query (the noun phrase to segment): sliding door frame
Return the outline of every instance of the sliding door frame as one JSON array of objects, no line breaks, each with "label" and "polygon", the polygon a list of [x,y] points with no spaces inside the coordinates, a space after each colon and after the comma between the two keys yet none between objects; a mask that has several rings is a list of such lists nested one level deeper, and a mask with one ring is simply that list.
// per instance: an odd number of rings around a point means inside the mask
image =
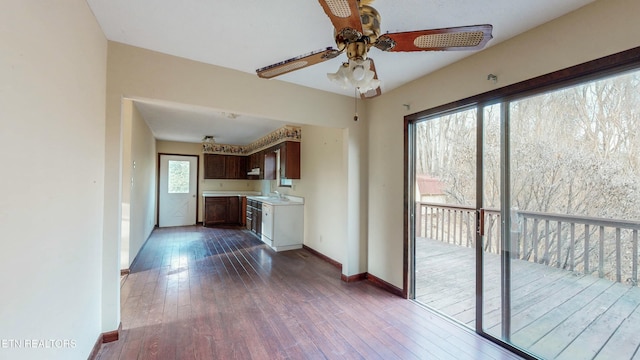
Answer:
[{"label": "sliding door frame", "polygon": [[[528,96],[574,85],[640,68],[640,46],[631,49],[527,80],[484,93],[409,115],[404,117],[404,147],[405,179],[404,200],[405,204],[404,219],[407,228],[404,234],[404,256],[403,293],[404,297],[413,299],[415,294],[414,264],[415,244],[415,227],[414,222],[416,214],[414,198],[415,168],[414,164],[415,138],[414,126],[419,122],[430,117],[464,108],[477,106],[477,150],[479,155],[476,160],[479,176],[476,181],[476,209],[483,208],[483,178],[482,174],[483,164],[482,154],[484,138],[484,107],[501,102],[501,165],[503,169],[501,183],[509,184],[509,163],[508,106],[510,101]],[[502,330],[503,339],[499,339],[484,332],[482,323],[483,283],[483,261],[482,246],[476,246],[476,333],[504,347],[525,358],[533,359],[534,357],[508,343],[509,321],[503,321]],[[504,247],[502,254],[502,266],[503,300],[503,319],[510,319],[509,292],[509,247]],[[502,184],[501,216],[508,223],[502,227],[504,244],[510,244],[510,236],[505,229],[509,229],[509,189]],[[482,235],[479,227],[476,232],[476,244],[482,244]],[[476,217],[480,221],[480,213]]]},{"label": "sliding door frame", "polygon": [[[476,297],[475,306],[475,329],[478,334],[483,331],[483,288],[484,284],[483,271],[484,255],[482,243],[483,243],[483,225],[481,225],[483,213],[482,211],[476,211],[475,252],[475,257],[476,261],[475,268],[475,283],[476,287],[475,292]],[[484,155],[476,156],[476,184],[475,209],[482,209],[484,206]],[[478,104],[476,113],[477,118],[476,143],[476,150],[477,154],[484,154],[484,108],[486,104]]]}]

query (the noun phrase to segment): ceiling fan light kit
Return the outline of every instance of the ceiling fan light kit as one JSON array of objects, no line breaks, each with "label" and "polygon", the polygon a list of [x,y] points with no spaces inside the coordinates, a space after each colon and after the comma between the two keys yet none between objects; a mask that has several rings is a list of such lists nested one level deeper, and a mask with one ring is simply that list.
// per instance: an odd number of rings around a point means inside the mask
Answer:
[{"label": "ceiling fan light kit", "polygon": [[371,70],[371,60],[349,60],[349,62],[341,65],[336,73],[331,73],[327,74],[328,79],[344,89],[348,89],[350,86],[356,88],[361,95],[365,94],[370,91],[374,91],[380,87],[380,81],[375,78],[375,72]]},{"label": "ceiling fan light kit", "polygon": [[492,25],[488,24],[404,32],[380,34],[381,17],[377,10],[370,5],[374,0],[318,0],[334,27],[334,38],[337,49],[329,48],[267,66],[256,70],[259,77],[271,78],[335,58],[345,51],[349,62],[343,62],[336,73],[327,74],[329,80],[343,88],[355,87],[363,99],[371,98],[381,94],[381,83],[378,79],[373,59],[368,56],[369,48],[374,47],[380,50],[391,52],[470,50],[480,50],[492,37]]}]

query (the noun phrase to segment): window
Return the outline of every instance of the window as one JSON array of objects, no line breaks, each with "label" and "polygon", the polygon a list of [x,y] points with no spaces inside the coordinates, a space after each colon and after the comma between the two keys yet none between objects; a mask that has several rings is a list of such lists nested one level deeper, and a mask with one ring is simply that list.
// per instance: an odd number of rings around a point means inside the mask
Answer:
[{"label": "window", "polygon": [[190,161],[184,161],[168,160],[168,193],[173,194],[184,194],[190,192],[189,183],[190,165]]}]

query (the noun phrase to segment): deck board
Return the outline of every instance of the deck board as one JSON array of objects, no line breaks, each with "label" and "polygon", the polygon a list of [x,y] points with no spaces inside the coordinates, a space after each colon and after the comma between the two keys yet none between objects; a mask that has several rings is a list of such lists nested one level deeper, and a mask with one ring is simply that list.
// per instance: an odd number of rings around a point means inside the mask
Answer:
[{"label": "deck board", "polygon": [[[631,359],[640,357],[640,338],[637,334],[640,318],[640,289],[626,284],[617,283],[590,275],[584,275],[540,264],[513,259],[511,264],[512,272],[511,319],[511,342],[518,346],[544,358],[553,359]],[[443,313],[472,328],[475,323],[475,250],[425,238],[416,238],[416,300]],[[500,258],[496,255],[484,253],[485,276],[483,280],[485,288],[483,307],[483,325],[487,333],[501,338]]]}]

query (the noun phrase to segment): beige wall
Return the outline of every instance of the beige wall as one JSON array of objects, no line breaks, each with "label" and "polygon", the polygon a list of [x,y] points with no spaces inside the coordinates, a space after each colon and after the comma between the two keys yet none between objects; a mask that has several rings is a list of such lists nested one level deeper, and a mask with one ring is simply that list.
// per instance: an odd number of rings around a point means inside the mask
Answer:
[{"label": "beige wall", "polygon": [[[405,228],[403,221],[403,117],[409,114],[402,104],[410,104],[413,113],[491,90],[631,48],[640,46],[640,25],[636,14],[640,13],[640,2],[635,0],[601,0],[533,30],[485,50],[461,61],[386,94],[368,103],[370,126],[369,150],[371,162],[369,168],[369,272],[397,286],[402,286],[403,254],[403,235]],[[498,84],[487,81],[487,75],[492,73],[498,76]]]},{"label": "beige wall", "polygon": [[102,330],[102,234],[104,162],[106,64],[107,42],[85,1],[71,0],[63,2],[8,0],[1,3],[0,20],[0,151],[3,155],[3,171],[0,177],[0,240],[2,247],[0,254],[0,340],[72,340],[74,346],[58,349],[54,345],[47,348],[0,348],[0,357],[4,359],[82,359],[88,356]]},{"label": "beige wall", "polygon": [[[129,255],[130,250],[131,212],[131,166],[123,166],[121,176],[122,191],[121,208],[120,264],[120,269],[128,269],[130,264],[130,258],[135,257],[135,254]],[[131,164],[131,157],[133,110],[133,102],[124,98],[121,105],[122,107],[122,160],[123,164]]]},{"label": "beige wall", "polygon": [[344,155],[344,129],[331,128],[316,126],[302,126],[301,156],[301,180],[293,180],[293,188],[276,188],[276,181],[271,181],[271,188],[285,194],[305,197],[304,232],[304,244],[343,264],[347,261],[344,241],[347,237],[347,214],[346,159]]},{"label": "beige wall", "polygon": [[131,156],[128,163],[124,163],[123,169],[129,168],[130,201],[129,248],[128,264],[125,268],[129,267],[153,230],[155,225],[157,173],[156,141],[151,131],[135,106],[132,106],[131,121]]}]

